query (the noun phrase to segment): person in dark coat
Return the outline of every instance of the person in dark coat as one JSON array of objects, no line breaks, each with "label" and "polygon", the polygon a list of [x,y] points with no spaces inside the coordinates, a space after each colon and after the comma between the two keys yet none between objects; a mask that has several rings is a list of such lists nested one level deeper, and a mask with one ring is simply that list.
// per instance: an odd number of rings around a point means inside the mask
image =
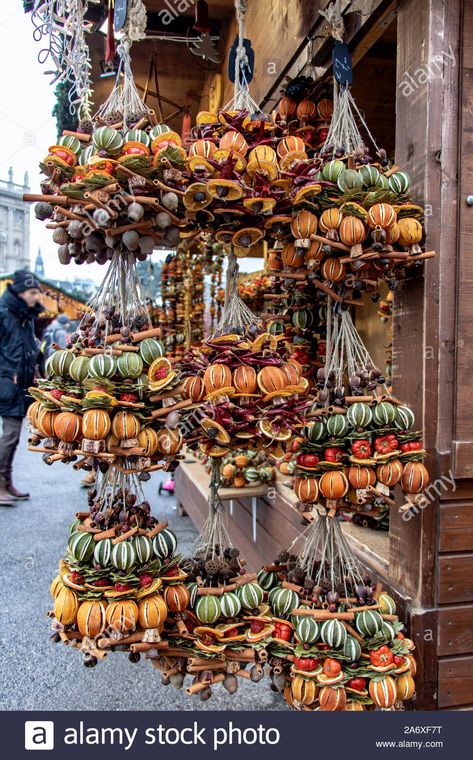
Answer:
[{"label": "person in dark coat", "polygon": [[30,494],[18,492],[13,483],[12,476],[14,455],[19,441],[23,419],[32,400],[27,394],[27,389],[33,383],[39,350],[39,344],[35,336],[34,325],[35,318],[44,310],[40,301],[41,291],[40,284],[33,274],[25,270],[19,270],[14,273],[13,283],[8,285],[0,300],[0,421],[1,425],[0,438],[0,506],[13,506],[17,499],[28,499]]}]

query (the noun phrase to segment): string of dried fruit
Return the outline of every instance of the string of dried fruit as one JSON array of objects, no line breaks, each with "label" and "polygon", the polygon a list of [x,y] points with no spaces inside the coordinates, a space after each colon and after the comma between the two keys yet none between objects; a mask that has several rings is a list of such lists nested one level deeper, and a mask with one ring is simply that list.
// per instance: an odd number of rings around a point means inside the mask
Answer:
[{"label": "string of dried fruit", "polygon": [[[261,451],[257,452],[251,449],[245,449],[241,448],[233,451],[222,459],[220,471],[222,487],[232,487],[243,488],[247,486],[269,483],[273,481],[275,477],[275,468],[265,453]],[[197,457],[205,466],[210,475],[211,469],[211,459],[200,451],[197,451]]]},{"label": "string of dried fruit", "polygon": [[313,419],[304,431],[298,455],[294,491],[302,504],[322,504],[330,511],[339,509],[378,519],[384,518],[386,509],[395,505],[393,488],[399,484],[406,500],[399,510],[406,511],[422,498],[422,493],[430,481],[428,472],[422,461],[426,453],[423,448],[421,432],[414,430],[414,415],[406,405],[386,392],[385,379],[372,362],[355,329],[347,311],[334,321],[334,338],[330,345],[332,349],[326,367],[318,370],[316,402],[307,417]]},{"label": "string of dried fruit", "polygon": [[189,346],[200,342],[204,336],[204,313],[205,309],[204,294],[204,280],[202,258],[198,252],[192,253],[185,246],[180,246],[175,254],[169,254],[162,266],[162,279],[161,296],[163,305],[159,320],[163,333],[167,356],[180,359]]},{"label": "string of dried fruit", "polygon": [[173,468],[182,443],[182,436],[178,428],[179,418],[173,409],[183,405],[179,391],[180,376],[164,356],[164,345],[156,336],[160,334],[159,328],[147,329],[148,317],[145,307],[140,304],[134,262],[116,254],[107,276],[75,333],[70,335],[70,348],[56,350],[46,362],[47,377],[29,390],[35,401],[29,408],[28,417],[31,428],[30,449],[42,452],[47,463],[51,465],[54,461],[73,462],[76,469],[98,467],[104,472],[111,466],[130,472],[138,472],[144,480],[152,470]]},{"label": "string of dried fruit", "polygon": [[166,650],[169,645],[161,636],[168,612],[167,597],[175,592],[185,575],[179,568],[180,557],[176,554],[177,540],[173,532],[167,528],[167,521],[161,522],[151,515],[151,506],[142,493],[138,479],[115,470],[107,473],[98,485],[88,491],[89,511],[77,514],[71,525],[66,555],[59,563],[59,572],[50,586],[55,608],[51,611],[53,633],[52,639],[78,649],[84,654],[84,666],[93,667],[111,651],[128,651],[130,662],[138,662],[141,652]]}]

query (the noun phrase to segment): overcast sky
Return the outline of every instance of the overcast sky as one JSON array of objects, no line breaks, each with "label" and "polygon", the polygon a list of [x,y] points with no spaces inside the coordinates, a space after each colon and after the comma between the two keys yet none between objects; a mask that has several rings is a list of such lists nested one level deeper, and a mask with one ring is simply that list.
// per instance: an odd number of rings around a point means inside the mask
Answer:
[{"label": "overcast sky", "polygon": [[[51,114],[54,104],[54,86],[50,85],[51,77],[43,74],[52,64],[39,65],[37,57],[43,46],[33,39],[34,28],[29,14],[24,14],[21,0],[0,0],[0,69],[2,73],[0,95],[0,179],[7,179],[9,166],[13,166],[15,182],[22,184],[25,171],[29,173],[30,192],[40,192],[39,183],[41,179],[38,164],[47,154],[48,148],[56,142],[56,123]],[[37,221],[31,210],[31,238],[30,251],[32,268],[39,246],[42,251],[46,277],[72,280],[75,276],[93,279],[99,283],[105,274],[104,268],[97,265],[61,265],[57,258],[57,247],[51,240],[52,231],[45,229],[45,223]],[[242,271],[254,271],[262,267],[262,261],[245,259],[240,262]]]}]

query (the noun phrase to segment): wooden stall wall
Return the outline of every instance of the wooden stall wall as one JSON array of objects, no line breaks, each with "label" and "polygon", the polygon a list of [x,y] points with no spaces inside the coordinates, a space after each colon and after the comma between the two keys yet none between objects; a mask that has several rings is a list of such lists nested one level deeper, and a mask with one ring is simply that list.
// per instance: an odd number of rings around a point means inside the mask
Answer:
[{"label": "wooden stall wall", "polygon": [[[394,520],[391,543],[391,571],[393,579],[406,587],[412,597],[412,624],[414,638],[423,651],[420,693],[421,704],[442,709],[473,709],[473,602],[471,582],[473,575],[473,484],[471,480],[473,413],[470,396],[472,280],[471,247],[472,240],[471,211],[464,203],[473,179],[471,151],[473,46],[472,41],[473,9],[468,0],[419,2],[408,0],[399,7],[398,87],[405,91],[398,93],[396,157],[400,164],[409,164],[417,196],[423,200],[427,211],[427,245],[439,255],[426,267],[424,279],[417,279],[396,298],[394,338],[394,379],[396,392],[412,404],[425,429],[431,481],[428,506],[406,526],[398,514]],[[432,66],[433,60],[440,63],[439,70]],[[438,671],[433,667],[438,659]]]}]

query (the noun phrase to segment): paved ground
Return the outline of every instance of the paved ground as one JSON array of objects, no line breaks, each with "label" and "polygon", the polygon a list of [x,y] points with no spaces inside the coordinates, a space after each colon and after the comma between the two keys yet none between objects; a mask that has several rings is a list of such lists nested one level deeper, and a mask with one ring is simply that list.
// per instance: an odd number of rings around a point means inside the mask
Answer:
[{"label": "paved ground", "polygon": [[[284,701],[269,689],[267,681],[257,684],[242,684],[236,694],[231,696],[220,686],[214,689],[213,697],[205,703],[184,693],[161,685],[159,673],[147,661],[132,665],[125,654],[115,653],[92,669],[84,668],[80,653],[49,641],[50,629],[46,613],[50,606],[49,586],[65,547],[69,524],[75,512],[86,507],[85,492],[79,485],[80,477],[71,467],[57,463],[49,467],[43,463],[40,455],[27,452],[24,435],[15,464],[17,486],[32,491],[33,496],[29,502],[20,502],[13,508],[0,507],[0,586],[3,591],[0,612],[0,708],[6,710],[252,710],[286,710]],[[155,474],[145,489],[154,507],[154,513],[169,520],[170,526],[177,534],[183,552],[187,552],[197,533],[189,519],[176,515],[174,496],[158,496],[157,491],[161,475]]]}]

